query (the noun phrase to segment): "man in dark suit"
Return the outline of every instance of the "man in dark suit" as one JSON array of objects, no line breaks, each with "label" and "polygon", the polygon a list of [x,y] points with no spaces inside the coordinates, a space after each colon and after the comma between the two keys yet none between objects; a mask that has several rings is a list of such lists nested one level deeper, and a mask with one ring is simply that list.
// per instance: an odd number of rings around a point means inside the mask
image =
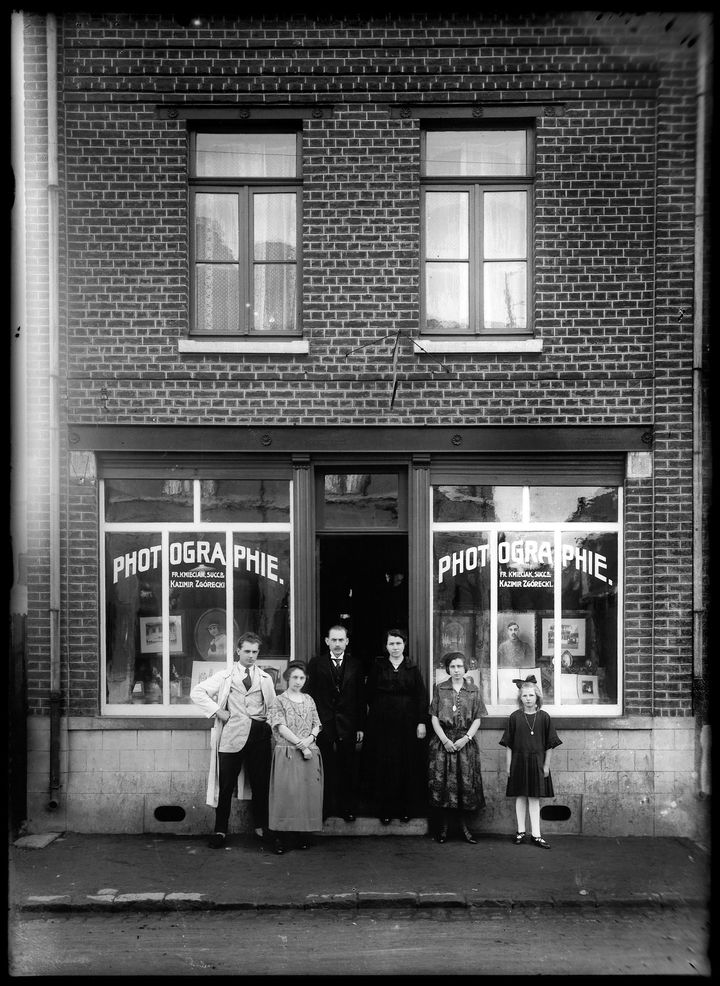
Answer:
[{"label": "man in dark suit", "polygon": [[315,701],[322,727],[317,740],[323,759],[324,779],[323,817],[338,813],[347,822],[355,821],[356,745],[362,742],[366,710],[365,700],[364,673],[361,663],[345,653],[349,640],[346,629],[341,625],[331,626],[325,639],[328,650],[312,659],[309,664],[307,691]]}]

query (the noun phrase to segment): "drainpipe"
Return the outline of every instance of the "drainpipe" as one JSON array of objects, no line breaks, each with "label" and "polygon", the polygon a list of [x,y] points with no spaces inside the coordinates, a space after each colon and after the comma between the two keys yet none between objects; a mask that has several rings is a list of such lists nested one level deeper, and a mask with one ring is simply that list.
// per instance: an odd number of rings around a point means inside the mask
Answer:
[{"label": "drainpipe", "polygon": [[49,548],[50,704],[49,800],[47,807],[49,811],[57,811],[60,782],[61,664],[60,633],[61,580],[60,569],[60,477],[59,458],[60,454],[59,347],[59,292],[58,287],[59,265],[58,257],[59,223],[57,76],[57,23],[54,14],[47,14],[46,19],[47,72],[48,196],[48,356],[49,378],[49,474],[48,478],[49,498]]},{"label": "drainpipe", "polygon": [[705,294],[704,290],[705,268],[704,244],[706,199],[705,194],[708,94],[709,78],[707,43],[709,29],[707,17],[700,14],[700,28],[696,104],[696,159],[693,338],[693,617],[693,680],[696,704],[695,713],[700,723],[700,768],[698,782],[700,798],[710,794],[710,727],[707,720],[709,698],[705,686],[705,654],[704,535],[703,510],[705,500],[704,492],[703,350],[703,330],[705,311]]}]

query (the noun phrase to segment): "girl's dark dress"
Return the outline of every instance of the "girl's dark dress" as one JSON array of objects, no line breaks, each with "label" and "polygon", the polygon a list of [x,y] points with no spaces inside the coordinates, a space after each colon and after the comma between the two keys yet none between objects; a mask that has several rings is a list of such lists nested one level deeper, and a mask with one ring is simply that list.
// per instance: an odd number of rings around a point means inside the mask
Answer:
[{"label": "girl's dark dress", "polygon": [[[436,808],[454,808],[471,811],[484,808],[486,803],[483,790],[479,749],[475,739],[467,744],[457,753],[448,753],[433,730],[430,741],[428,773],[428,784],[431,804]],[[474,721],[487,713],[481,694],[473,682],[464,681],[459,692],[455,693],[450,678],[435,687],[429,714],[437,716],[446,736],[454,742],[464,736]]]},{"label": "girl's dark dress", "polygon": [[[510,769],[505,796],[554,797],[554,792],[551,775],[545,778],[543,774],[543,766],[546,750],[555,748],[562,743],[557,734],[549,714],[539,708],[536,714],[526,715],[523,710],[517,710],[510,715],[503,735],[499,744],[512,750]],[[532,732],[530,726],[534,724]]]},{"label": "girl's dark dress", "polygon": [[364,792],[377,802],[380,814],[394,817],[415,816],[426,810],[424,792],[424,768],[427,743],[416,738],[417,724],[427,725],[425,685],[418,668],[404,657],[396,672],[388,657],[378,657],[373,663],[366,685],[368,712],[363,743],[362,771]]}]

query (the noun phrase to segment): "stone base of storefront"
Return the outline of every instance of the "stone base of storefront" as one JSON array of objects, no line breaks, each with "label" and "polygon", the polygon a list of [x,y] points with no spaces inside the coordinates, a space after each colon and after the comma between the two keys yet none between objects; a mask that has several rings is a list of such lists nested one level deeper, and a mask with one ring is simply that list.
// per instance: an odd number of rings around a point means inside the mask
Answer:
[{"label": "stone base of storefront", "polygon": [[[210,734],[206,723],[190,724],[107,722],[101,718],[63,720],[61,732],[61,787],[49,797],[49,718],[32,717],[28,721],[28,748],[27,835],[57,830],[90,833],[194,835],[209,832],[214,816],[205,799]],[[700,738],[694,719],[628,717],[573,727],[569,720],[555,719],[564,744],[553,751],[552,770],[556,797],[542,802],[543,833],[603,836],[672,836],[709,841],[707,798],[700,786]],[[474,816],[473,827],[482,834],[507,833],[515,829],[514,799],[505,797],[505,751],[499,744],[503,722],[497,718],[484,721],[480,739],[486,808]],[[376,819],[360,818],[352,827],[331,818],[326,826],[325,835],[418,835],[427,832],[426,819],[382,827]],[[234,802],[231,829],[235,832],[253,831],[248,800]]]}]

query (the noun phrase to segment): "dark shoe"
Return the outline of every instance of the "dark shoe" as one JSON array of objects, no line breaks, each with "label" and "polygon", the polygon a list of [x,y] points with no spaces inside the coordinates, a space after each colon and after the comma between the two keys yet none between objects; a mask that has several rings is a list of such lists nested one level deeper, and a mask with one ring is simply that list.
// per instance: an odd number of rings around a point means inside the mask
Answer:
[{"label": "dark shoe", "polygon": [[436,833],[435,840],[440,844],[444,844],[447,839],[447,827],[445,826],[440,830]]},{"label": "dark shoe", "polygon": [[535,846],[545,849],[551,849],[550,845],[541,837],[536,837],[532,836],[532,841]]},{"label": "dark shoe", "polygon": [[209,848],[221,848],[225,843],[226,837],[225,833],[216,832],[211,835],[208,841]]},{"label": "dark shoe", "polygon": [[463,835],[466,842],[470,844],[477,844],[477,841],[472,834],[467,828],[463,826]]},{"label": "dark shoe", "polygon": [[381,824],[385,825],[389,825],[391,822],[391,818],[389,817],[380,817],[380,820]]},{"label": "dark shoe", "polygon": [[513,840],[515,845],[520,845],[525,841],[526,833],[524,832],[517,832]]},{"label": "dark shoe", "polygon": [[356,816],[352,813],[351,812],[347,812],[342,815],[342,816],[345,822],[353,822],[356,820]]},{"label": "dark shoe", "polygon": [[280,855],[284,854],[285,850],[284,845],[279,841],[275,841],[273,848],[273,854]]},{"label": "dark shoe", "polygon": [[410,820],[410,816],[406,815],[403,815],[400,819],[402,823],[408,823]]}]

